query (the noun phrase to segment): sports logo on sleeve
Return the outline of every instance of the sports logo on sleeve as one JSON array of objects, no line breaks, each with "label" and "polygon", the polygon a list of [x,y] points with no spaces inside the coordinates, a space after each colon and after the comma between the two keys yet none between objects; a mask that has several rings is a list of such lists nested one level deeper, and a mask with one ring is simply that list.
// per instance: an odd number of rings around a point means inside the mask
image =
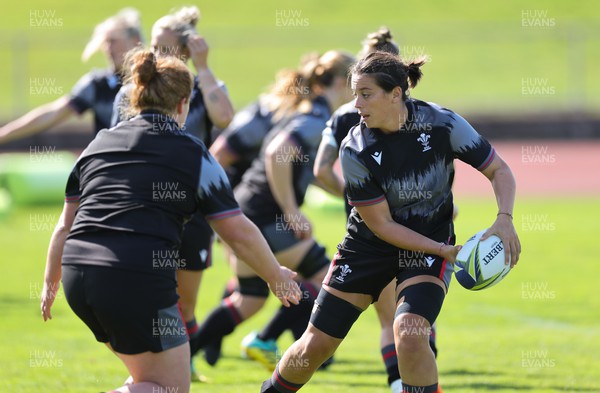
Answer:
[{"label": "sports logo on sleeve", "polygon": [[423,149],[422,152],[425,152],[431,149],[431,148],[429,145],[429,141],[431,137],[430,135],[423,133],[422,132],[417,140],[418,141],[423,145]]}]

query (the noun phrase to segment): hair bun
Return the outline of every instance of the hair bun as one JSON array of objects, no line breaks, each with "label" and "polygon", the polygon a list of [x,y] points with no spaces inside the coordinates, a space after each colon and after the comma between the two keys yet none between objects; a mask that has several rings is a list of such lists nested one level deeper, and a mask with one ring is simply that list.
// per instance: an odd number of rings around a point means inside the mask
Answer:
[{"label": "hair bun", "polygon": [[195,6],[187,6],[181,8],[177,11],[174,14],[176,20],[185,25],[189,25],[195,28],[200,18],[200,10]]},{"label": "hair bun", "polygon": [[132,74],[135,78],[135,83],[139,85],[146,85],[155,77],[157,73],[157,69],[156,58],[152,51],[143,51],[145,52],[140,52],[134,55],[132,65]]},{"label": "hair bun", "polygon": [[391,33],[389,29],[386,27],[384,27],[379,30],[378,35],[378,42],[382,44],[392,42],[393,38]]},{"label": "hair bun", "polygon": [[372,43],[372,45],[382,45],[387,43],[391,43],[393,40],[393,38],[389,28],[385,27],[381,27],[377,32],[369,34],[368,38]]}]

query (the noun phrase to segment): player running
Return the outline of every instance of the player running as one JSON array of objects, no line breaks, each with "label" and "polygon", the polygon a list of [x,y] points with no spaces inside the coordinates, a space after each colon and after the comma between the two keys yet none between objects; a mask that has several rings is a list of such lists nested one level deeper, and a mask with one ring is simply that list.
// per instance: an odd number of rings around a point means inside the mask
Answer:
[{"label": "player running", "polygon": [[[207,147],[211,144],[213,127],[222,128],[227,127],[233,116],[233,107],[222,82],[217,80],[208,65],[208,46],[204,38],[198,34],[196,27],[200,17],[200,10],[195,5],[179,9],[157,20],[152,29],[151,44],[155,54],[159,56],[174,56],[185,61],[191,60],[197,74],[194,78],[192,93],[190,100],[190,109],[183,128],[187,132],[201,140]],[[198,333],[198,326],[195,317],[196,304],[203,273],[212,263],[213,230],[200,211],[186,223],[178,256],[182,262],[177,273],[179,302],[186,326],[192,339]],[[118,95],[114,105],[118,108],[114,113],[113,125],[119,122],[122,116],[128,117],[127,95],[130,88],[126,85]],[[192,379],[203,380],[202,376],[195,371],[192,362]]]},{"label": "player running", "polygon": [[110,126],[114,99],[121,86],[121,71],[125,53],[142,43],[142,37],[139,13],[131,8],[126,8],[96,26],[92,37],[83,52],[82,60],[86,61],[97,51],[101,49],[109,61],[110,67],[103,70],[93,70],[82,77],[73,88],[69,95],[62,97],[51,103],[39,107],[0,128],[0,144],[32,135],[48,129],[64,122],[75,115],[80,115],[90,109],[94,114],[94,129],[95,133]]},{"label": "player running", "polygon": [[353,207],[346,236],[340,244],[316,303],[315,311],[305,334],[285,352],[271,378],[263,383],[261,392],[296,392],[308,381],[319,365],[333,354],[363,310],[376,300],[385,286],[395,277],[397,281],[397,306],[394,322],[395,343],[404,392],[419,392],[432,393],[438,391],[438,373],[434,355],[429,345],[430,328],[439,314],[451,277],[453,263],[460,247],[454,245],[452,186],[454,171],[453,160],[457,158],[475,167],[491,181],[496,197],[499,211],[495,221],[485,235],[497,234],[510,251],[505,262],[514,266],[519,259],[520,243],[511,219],[515,195],[515,181],[510,169],[487,141],[456,113],[433,104],[409,98],[409,86],[414,88],[422,75],[420,68],[426,60],[418,58],[405,65],[397,56],[382,52],[374,52],[360,60],[352,69],[352,88],[356,96],[355,105],[361,116],[361,123],[353,128],[342,144],[340,156],[348,200]]},{"label": "player running", "polygon": [[[313,181],[312,166],[322,130],[332,111],[348,99],[347,71],[354,60],[353,56],[337,51],[330,51],[305,65],[302,72],[290,71],[286,79],[278,78],[280,82],[275,88],[284,90],[285,101],[273,116],[277,125],[269,132],[259,156],[244,175],[241,182],[235,190],[236,199],[245,213],[261,230],[279,261],[284,265],[296,267],[308,288],[303,293],[303,301],[282,319],[302,325],[298,330],[304,330],[309,318],[313,300],[326,273],[329,260],[325,254],[325,249],[314,240],[309,222],[300,211],[308,185]],[[218,341],[232,332],[238,324],[255,314],[264,305],[267,293],[264,281],[251,272],[243,261],[237,260],[236,273],[239,283],[238,288],[210,313],[200,327],[200,334],[194,344],[198,350],[213,342]]]},{"label": "player running", "polygon": [[[337,173],[334,167],[339,155],[339,147],[351,128],[360,123],[360,115],[354,105],[354,100],[338,108],[333,115],[324,131],[315,162],[314,172],[317,179],[328,186],[327,188],[334,191],[334,195],[344,197],[346,214],[348,217],[352,208],[345,197],[345,187],[343,178]],[[393,321],[395,304],[394,295],[394,284],[390,282],[384,289],[374,305],[381,327],[380,344],[382,357],[386,369],[388,385],[393,393],[401,393],[402,386],[394,344]],[[379,31],[369,34],[363,44],[360,57],[376,51],[382,51],[396,55],[400,54],[399,46],[394,42],[390,30],[382,26]],[[435,325],[431,328],[430,345],[437,357]]]},{"label": "player running", "polygon": [[265,279],[274,291],[283,285],[291,289],[276,294],[284,305],[298,302],[301,293],[294,280],[295,273],[278,265],[259,231],[240,211],[224,172],[199,140],[183,131],[193,87],[193,77],[183,62],[173,57],[158,57],[151,51],[141,51],[131,54],[131,105],[140,113],[130,121],[121,123],[115,128],[101,131],[79,158],[69,178],[64,209],[49,246],[41,305],[43,320],[52,319],[51,307],[59,289],[61,275],[65,288],[66,299],[73,310],[93,332],[99,342],[105,343],[125,364],[131,375],[130,383],[118,389],[123,392],[189,391],[190,379],[188,335],[177,302],[175,271],[179,262],[176,255],[184,222],[200,209],[219,235]]},{"label": "player running", "polygon": [[[237,113],[228,127],[219,135],[211,146],[210,151],[225,170],[233,187],[239,184],[244,174],[258,156],[266,136],[276,123],[284,118],[291,111],[295,110],[291,104],[290,95],[296,94],[300,88],[290,76],[289,71],[283,70],[277,74],[274,86],[268,93],[262,95],[254,102]],[[256,333],[251,333],[242,344],[243,356],[254,360],[258,360],[272,370],[275,365],[278,350],[275,341],[279,335],[268,340],[261,340]],[[216,364],[220,356],[222,340],[218,339],[209,343],[203,348],[205,360],[212,365]],[[282,324],[278,321],[281,317],[278,312],[271,323],[280,325],[280,332],[289,328],[298,339],[306,327],[296,321],[287,319],[287,325]],[[238,284],[235,276],[227,283],[223,297],[226,298],[232,294]],[[231,267],[234,271],[238,259],[225,245],[224,250]],[[304,57],[301,62],[301,68],[314,59],[310,55]]]},{"label": "player running", "polygon": [[264,138],[273,126],[272,114],[277,110],[277,104],[280,100],[273,93],[263,95],[256,101],[237,112],[228,127],[218,136],[210,147],[210,151],[227,173],[233,188],[240,183],[243,175],[250,167],[253,160],[258,157]]}]

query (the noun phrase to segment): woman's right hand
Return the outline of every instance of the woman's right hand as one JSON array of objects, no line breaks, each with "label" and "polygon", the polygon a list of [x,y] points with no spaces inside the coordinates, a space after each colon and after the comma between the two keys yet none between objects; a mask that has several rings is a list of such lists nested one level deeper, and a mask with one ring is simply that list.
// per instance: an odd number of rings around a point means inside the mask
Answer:
[{"label": "woman's right hand", "polygon": [[297,273],[283,266],[279,266],[279,271],[275,278],[268,282],[269,287],[272,292],[285,307],[290,307],[291,304],[298,304],[302,297],[302,293],[295,279]]},{"label": "woman's right hand", "polygon": [[51,309],[56,298],[60,287],[60,281],[55,283],[47,282],[45,279],[42,291],[40,305],[42,316],[45,321],[52,319]]}]

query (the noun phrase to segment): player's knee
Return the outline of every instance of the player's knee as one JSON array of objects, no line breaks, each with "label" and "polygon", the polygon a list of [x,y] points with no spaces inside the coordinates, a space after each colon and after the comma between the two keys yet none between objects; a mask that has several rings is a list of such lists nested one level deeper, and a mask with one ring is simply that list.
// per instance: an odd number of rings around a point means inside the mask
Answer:
[{"label": "player's knee", "polygon": [[[324,333],[315,328],[309,328],[301,338],[297,342],[295,348],[295,353],[288,357],[286,367],[297,366],[302,366],[305,368],[316,370],[323,362],[333,355],[339,344],[339,341]],[[298,364],[298,359],[301,359],[302,364]]]},{"label": "player's knee", "polygon": [[267,283],[259,277],[256,276],[252,277],[238,278],[238,289],[239,293],[246,296],[250,296],[263,298],[267,298],[269,294],[269,289]]},{"label": "player's knee", "polygon": [[326,255],[326,249],[317,243],[314,243],[299,264],[295,270],[303,277],[312,279],[320,273],[323,275],[318,278],[320,283],[326,274],[330,262]]},{"label": "player's knee", "polygon": [[428,340],[430,329],[428,322],[422,317],[412,314],[403,314],[394,320],[394,331],[396,347],[396,350],[399,355],[405,354],[410,355],[425,349],[429,347]]},{"label": "player's knee", "polygon": [[445,292],[440,285],[430,282],[421,282],[416,284],[405,287],[398,295],[398,301],[403,300],[397,307],[394,319],[397,319],[405,314],[414,314],[423,318],[428,322],[429,326],[433,325],[441,309],[445,296]]},{"label": "player's knee", "polygon": [[361,309],[346,301],[322,289],[321,290],[315,302],[313,312],[310,319],[311,324],[322,332],[336,339],[344,339],[347,334],[354,323],[362,313]]},{"label": "player's knee", "polygon": [[233,304],[243,321],[244,320],[248,319],[258,312],[265,304],[270,292],[267,284],[260,277],[256,277],[238,278],[238,288],[228,297],[229,301]]},{"label": "player's knee", "polygon": [[435,283],[424,282],[409,286],[402,290],[399,295],[399,299],[404,298],[402,303],[398,307],[394,319],[394,331],[396,339],[396,346],[399,356],[412,353],[429,348],[429,339],[431,332],[431,327],[438,315],[442,305],[445,295],[444,290]]}]

